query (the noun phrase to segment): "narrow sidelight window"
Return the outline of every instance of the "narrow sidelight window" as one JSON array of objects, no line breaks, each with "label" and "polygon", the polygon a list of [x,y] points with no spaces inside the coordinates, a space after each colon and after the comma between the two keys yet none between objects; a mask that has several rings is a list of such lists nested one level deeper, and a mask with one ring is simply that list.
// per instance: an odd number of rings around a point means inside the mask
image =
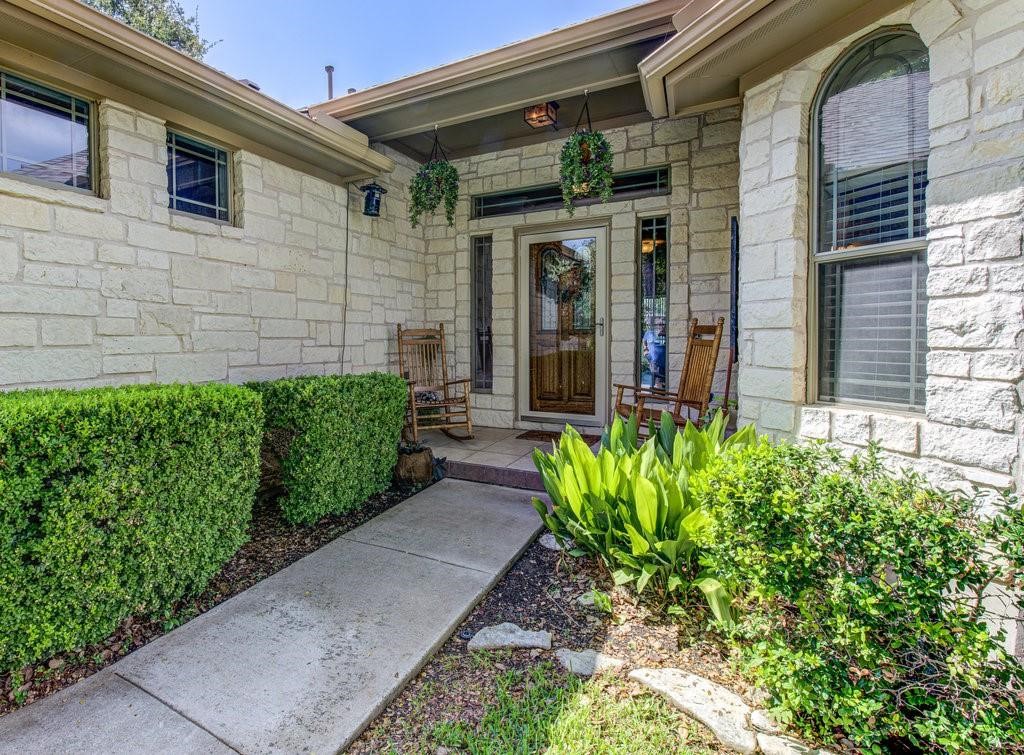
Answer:
[{"label": "narrow sidelight window", "polygon": [[845,55],[828,78],[816,102],[816,213],[814,257],[817,310],[817,392],[819,400],[884,404],[906,409],[923,409],[925,389],[926,317],[925,197],[928,151],[928,51],[914,33],[888,31],[874,35]]},{"label": "narrow sidelight window", "polygon": [[668,327],[668,217],[644,218],[640,221],[638,258],[638,320],[639,330],[637,363],[638,367],[638,384],[642,386],[662,388],[666,387],[667,373]]},{"label": "narrow sidelight window", "polygon": [[229,198],[230,194],[227,151],[183,135],[168,131],[167,139],[168,151],[167,177],[168,183],[169,205],[172,209],[226,222],[230,216]]},{"label": "narrow sidelight window", "polygon": [[0,172],[87,190],[92,190],[90,135],[90,107],[86,101],[0,71]]},{"label": "narrow sidelight window", "polygon": [[487,236],[472,237],[471,262],[472,289],[471,293],[472,345],[472,373],[473,385],[475,389],[488,391],[492,389],[493,377],[492,302],[492,236]]}]

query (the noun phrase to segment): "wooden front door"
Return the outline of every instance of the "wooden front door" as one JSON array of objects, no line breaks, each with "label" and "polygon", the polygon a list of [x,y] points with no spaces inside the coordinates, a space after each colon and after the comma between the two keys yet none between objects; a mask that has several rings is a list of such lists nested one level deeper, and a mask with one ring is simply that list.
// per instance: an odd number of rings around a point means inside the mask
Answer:
[{"label": "wooden front door", "polygon": [[524,414],[586,417],[599,422],[604,420],[604,332],[603,305],[604,229],[590,229],[543,236],[527,236],[521,241],[525,271],[525,321],[520,324],[526,341],[519,357],[528,360],[525,385],[521,386]]}]

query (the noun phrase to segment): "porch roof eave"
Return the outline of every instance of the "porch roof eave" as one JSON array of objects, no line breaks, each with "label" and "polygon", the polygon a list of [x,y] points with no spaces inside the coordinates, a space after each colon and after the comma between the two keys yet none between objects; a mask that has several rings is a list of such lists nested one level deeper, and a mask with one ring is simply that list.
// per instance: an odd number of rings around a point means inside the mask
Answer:
[{"label": "porch roof eave", "polygon": [[746,91],[818,51],[837,42],[908,4],[911,0],[831,0],[827,2],[799,0],[694,0],[672,18],[678,33],[639,63],[640,81],[648,109],[654,117],[679,117],[721,106],[739,103]]}]

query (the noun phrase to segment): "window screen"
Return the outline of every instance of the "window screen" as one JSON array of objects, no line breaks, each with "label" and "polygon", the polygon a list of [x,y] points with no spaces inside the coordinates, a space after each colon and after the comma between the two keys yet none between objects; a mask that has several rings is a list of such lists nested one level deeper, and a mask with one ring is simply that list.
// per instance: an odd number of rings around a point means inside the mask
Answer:
[{"label": "window screen", "polygon": [[89,129],[90,111],[88,103],[77,98],[5,73],[0,72],[0,171],[44,181],[88,190],[92,188],[91,182]]},{"label": "window screen", "polygon": [[925,396],[926,314],[926,268],[922,251],[909,254],[879,256],[819,265],[819,312],[821,327],[819,355],[819,396],[826,401],[840,399],[900,405],[909,408],[923,408]]},{"label": "window screen", "polygon": [[928,58],[926,49],[916,35],[886,31],[864,42],[841,62],[819,98],[817,114],[817,235],[815,253],[818,312],[818,399],[825,401],[848,401],[887,404],[909,409],[923,409],[926,353],[926,227]]},{"label": "window screen", "polygon": [[481,236],[472,238],[472,281],[471,302],[473,330],[472,353],[472,371],[473,387],[477,389],[491,390],[493,381],[492,301],[492,236]]},{"label": "window screen", "polygon": [[167,181],[171,209],[224,221],[229,219],[229,194],[227,156],[226,151],[174,132],[168,132],[167,140],[168,148]]}]

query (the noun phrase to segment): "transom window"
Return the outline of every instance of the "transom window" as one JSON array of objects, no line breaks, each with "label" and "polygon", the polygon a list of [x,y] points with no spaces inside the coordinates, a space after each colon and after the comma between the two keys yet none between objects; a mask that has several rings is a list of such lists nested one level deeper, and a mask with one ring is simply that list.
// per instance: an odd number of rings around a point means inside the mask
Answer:
[{"label": "transom window", "polygon": [[919,38],[911,33],[888,31],[870,37],[843,58],[828,79],[816,103],[816,224],[814,259],[818,312],[817,392],[819,400],[887,404],[909,409],[923,409],[925,388],[926,324],[925,192],[927,183],[928,134],[928,53]]},{"label": "transom window", "polygon": [[227,151],[168,130],[167,141],[168,151],[167,177],[169,198],[169,205],[172,209],[218,220],[227,221],[230,215],[228,166]]},{"label": "transom window", "polygon": [[90,104],[78,98],[0,71],[0,171],[47,182],[91,191]]}]

